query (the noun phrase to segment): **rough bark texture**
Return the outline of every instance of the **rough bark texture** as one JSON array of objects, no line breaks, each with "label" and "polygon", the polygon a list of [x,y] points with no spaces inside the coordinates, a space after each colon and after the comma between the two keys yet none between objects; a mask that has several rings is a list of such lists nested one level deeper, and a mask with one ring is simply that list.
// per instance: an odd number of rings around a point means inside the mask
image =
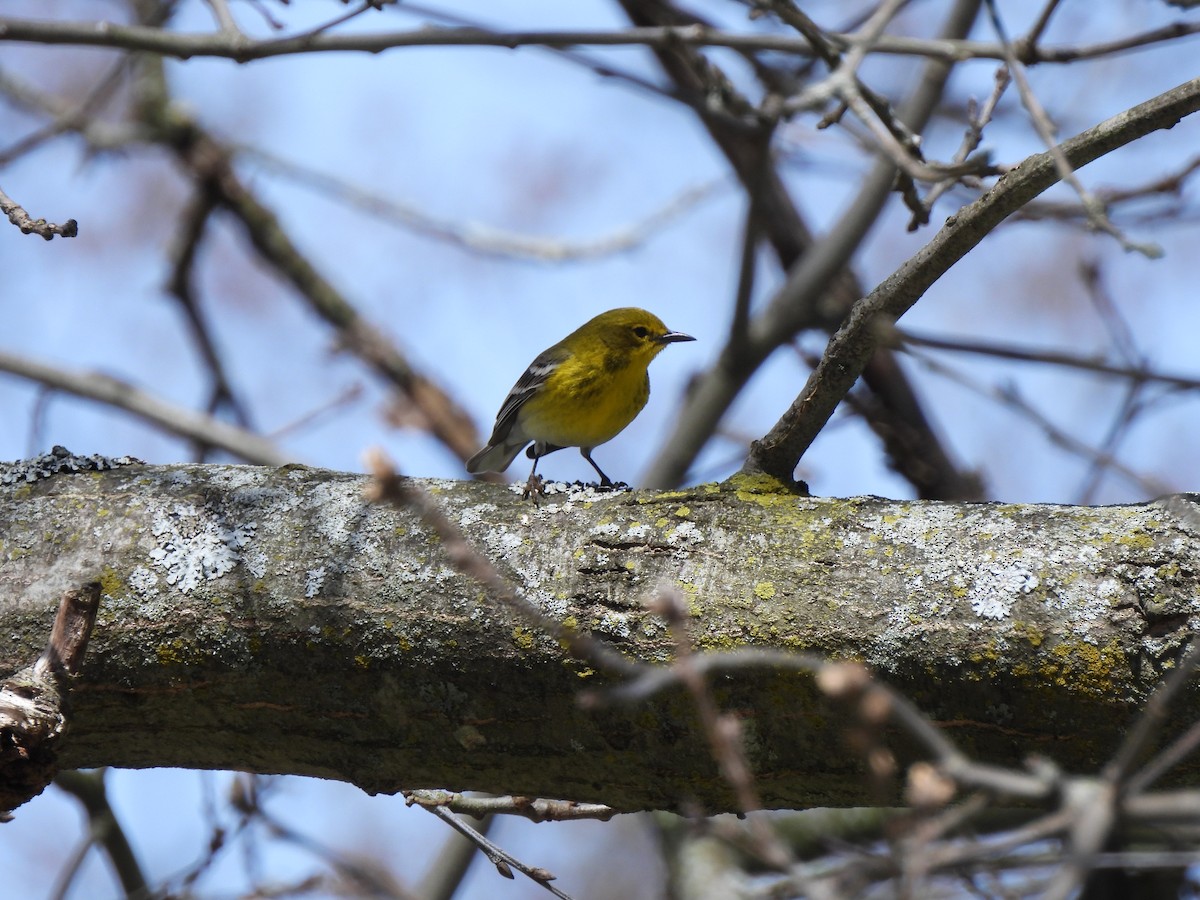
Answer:
[{"label": "rough bark texture", "polygon": [[[61,756],[64,766],[180,766],[299,773],[350,781],[374,793],[429,786],[602,801],[623,809],[668,808],[694,798],[713,811],[731,807],[687,697],[678,691],[636,707],[583,711],[575,695],[602,678],[511,614],[493,607],[477,585],[454,570],[429,532],[411,513],[365,504],[362,477],[305,467],[127,466],[0,485],[0,674],[27,666],[44,646],[62,590],[99,577],[105,594],[83,674],[74,688],[72,735]],[[1190,637],[1200,611],[1194,498],[1136,506],[1084,508],[795,497],[746,478],[677,492],[558,493],[536,507],[502,485],[424,481],[453,520],[544,610],[645,660],[666,661],[673,652],[663,624],[641,605],[660,582],[674,583],[691,599],[694,639],[702,650],[779,645],[862,659],[908,694],[978,758],[1007,763],[1041,751],[1074,771],[1094,768],[1111,754],[1123,725]],[[843,741],[843,722],[801,674],[745,673],[719,679],[719,700],[740,711],[766,802],[792,807],[888,802],[864,779],[862,763]],[[1174,713],[1178,723],[1196,719],[1200,705],[1193,692]]]}]

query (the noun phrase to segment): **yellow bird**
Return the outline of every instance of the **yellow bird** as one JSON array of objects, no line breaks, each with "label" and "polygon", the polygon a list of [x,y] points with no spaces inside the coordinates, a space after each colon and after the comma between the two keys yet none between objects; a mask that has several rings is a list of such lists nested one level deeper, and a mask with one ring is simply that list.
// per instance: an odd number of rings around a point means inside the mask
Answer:
[{"label": "yellow bird", "polygon": [[619,434],[645,406],[650,393],[648,365],[668,343],[696,340],[687,334],[671,331],[653,313],[637,308],[619,308],[603,312],[537,356],[509,392],[500,409],[488,444],[466,462],[467,472],[505,471],[522,448],[533,442],[526,454],[534,460],[526,493],[534,489],[536,468],[540,457],[567,447],[577,447],[601,478],[601,486],[612,487],[612,482],[591,457],[591,450]]}]

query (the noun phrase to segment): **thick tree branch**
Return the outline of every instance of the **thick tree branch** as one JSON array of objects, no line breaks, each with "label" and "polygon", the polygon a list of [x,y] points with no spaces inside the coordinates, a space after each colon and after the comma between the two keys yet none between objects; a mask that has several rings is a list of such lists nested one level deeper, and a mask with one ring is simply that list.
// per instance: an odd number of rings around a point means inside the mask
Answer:
[{"label": "thick tree branch", "polygon": [[[0,651],[0,667],[15,668],[35,651],[62,586],[88,571],[103,571],[104,608],[74,699],[71,741],[60,754],[64,766],[179,766],[301,773],[350,781],[372,792],[431,787],[601,801],[615,809],[672,808],[689,796],[710,810],[733,809],[687,695],[673,688],[631,704],[583,710],[576,695],[614,682],[566,654],[563,646],[502,607],[451,563],[444,546],[414,512],[367,504],[362,477],[300,467],[124,466],[115,471],[0,484],[0,630],[13,636]],[[986,764],[1015,764],[1036,747],[1068,769],[1083,770],[1102,760],[1163,671],[1176,664],[1198,618],[1196,536],[1175,511],[1191,501],[1100,509],[821,499],[755,491],[747,480],[681,492],[600,494],[579,489],[536,508],[502,486],[436,481],[425,484],[438,506],[548,617],[607,642],[631,659],[665,664],[675,651],[665,624],[642,604],[664,581],[688,597],[696,649],[773,648],[861,659],[874,667]],[[718,702],[741,720],[764,804],[798,806],[877,802],[843,739],[848,720],[802,675],[750,661],[711,669]],[[973,762],[970,775],[1021,790],[1030,777],[995,773]],[[1193,691],[1176,702],[1173,722],[1200,717],[1200,700]],[[916,746],[902,740],[895,752],[912,759]],[[1005,703],[986,708],[981,692]]]}]

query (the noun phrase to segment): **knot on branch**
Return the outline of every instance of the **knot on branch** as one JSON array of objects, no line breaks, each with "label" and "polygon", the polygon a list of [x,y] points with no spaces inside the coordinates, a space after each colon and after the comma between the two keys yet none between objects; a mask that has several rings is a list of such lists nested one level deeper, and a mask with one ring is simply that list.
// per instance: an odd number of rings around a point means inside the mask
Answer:
[{"label": "knot on branch", "polygon": [[67,703],[70,678],[80,669],[98,609],[101,591],[100,582],[91,582],[79,589],[69,591],[63,596],[47,647],[37,661],[0,684],[0,821],[11,818],[8,813],[39,794],[57,773],[57,753],[68,727]]}]

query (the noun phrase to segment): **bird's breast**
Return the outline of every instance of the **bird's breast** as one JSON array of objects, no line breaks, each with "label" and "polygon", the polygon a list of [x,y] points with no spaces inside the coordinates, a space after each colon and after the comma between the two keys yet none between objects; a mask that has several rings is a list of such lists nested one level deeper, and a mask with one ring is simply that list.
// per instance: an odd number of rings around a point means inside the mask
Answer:
[{"label": "bird's breast", "polygon": [[649,378],[645,367],[631,366],[615,370],[606,366],[595,367],[564,364],[556,370],[543,391],[523,405],[520,416],[522,429],[531,439],[566,447],[595,447],[613,438],[631,422],[646,404],[649,394]]}]

